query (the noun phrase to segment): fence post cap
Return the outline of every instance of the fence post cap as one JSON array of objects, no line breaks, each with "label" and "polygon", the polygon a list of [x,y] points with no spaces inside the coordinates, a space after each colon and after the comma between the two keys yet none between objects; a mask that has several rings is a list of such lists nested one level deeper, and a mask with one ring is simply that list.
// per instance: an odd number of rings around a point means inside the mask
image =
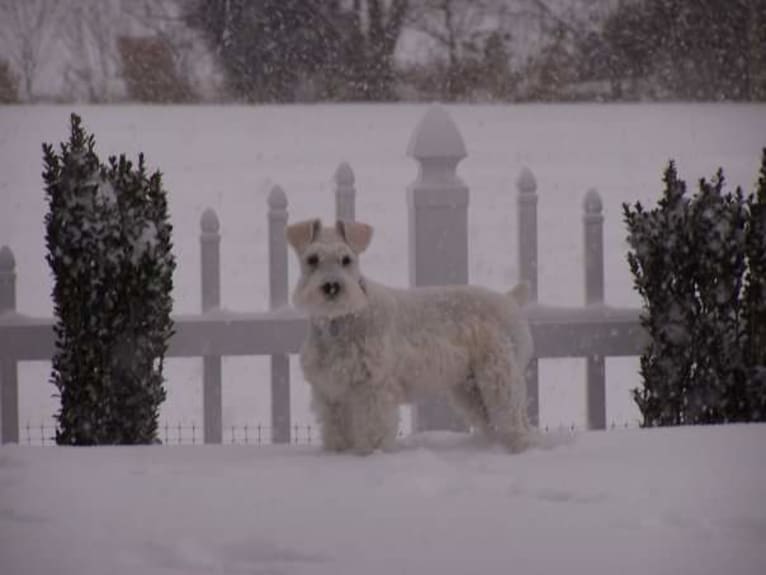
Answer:
[{"label": "fence post cap", "polygon": [[336,171],[334,176],[335,180],[338,185],[347,186],[353,185],[355,181],[355,177],[353,171],[348,162],[345,161],[340,163]]},{"label": "fence post cap", "polygon": [[219,220],[215,211],[211,208],[207,208],[203,213],[200,219],[200,226],[202,232],[210,234],[218,234],[220,227]]},{"label": "fence post cap", "polygon": [[462,137],[456,125],[446,109],[437,103],[433,103],[428,109],[417,125],[412,135],[407,148],[407,155],[419,160],[435,158],[446,158],[459,160],[467,156],[465,145]]},{"label": "fence post cap", "polygon": [[521,194],[535,194],[537,187],[537,185],[535,177],[532,171],[526,166],[524,166],[521,171],[517,180],[517,188]]},{"label": "fence post cap", "polygon": [[0,248],[0,270],[5,271],[13,271],[15,267],[15,259],[11,249],[7,245],[5,245]]},{"label": "fence post cap", "polygon": [[268,199],[268,204],[271,210],[286,210],[288,203],[286,194],[281,186],[277,185],[274,185],[271,190]]},{"label": "fence post cap", "polygon": [[603,209],[603,205],[601,197],[595,188],[591,188],[586,192],[583,203],[584,211],[589,214],[596,214],[601,213]]}]

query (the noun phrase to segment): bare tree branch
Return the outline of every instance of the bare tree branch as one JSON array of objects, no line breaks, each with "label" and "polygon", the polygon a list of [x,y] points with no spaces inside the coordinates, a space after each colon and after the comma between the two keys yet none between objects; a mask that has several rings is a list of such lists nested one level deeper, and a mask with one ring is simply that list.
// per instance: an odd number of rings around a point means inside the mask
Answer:
[{"label": "bare tree branch", "polygon": [[61,0],[28,0],[24,1],[2,0],[0,4],[0,36],[6,52],[22,77],[23,97],[28,100],[34,99],[34,85],[41,60],[57,38],[57,27],[53,25],[59,18],[62,6]]}]

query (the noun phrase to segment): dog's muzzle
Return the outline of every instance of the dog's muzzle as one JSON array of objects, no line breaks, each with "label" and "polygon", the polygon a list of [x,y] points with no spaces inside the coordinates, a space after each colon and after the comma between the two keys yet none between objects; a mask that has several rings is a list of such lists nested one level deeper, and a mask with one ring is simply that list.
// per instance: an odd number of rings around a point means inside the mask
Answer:
[{"label": "dog's muzzle", "polygon": [[332,300],[337,297],[341,290],[341,284],[336,281],[328,281],[321,285],[321,290],[327,299]]}]

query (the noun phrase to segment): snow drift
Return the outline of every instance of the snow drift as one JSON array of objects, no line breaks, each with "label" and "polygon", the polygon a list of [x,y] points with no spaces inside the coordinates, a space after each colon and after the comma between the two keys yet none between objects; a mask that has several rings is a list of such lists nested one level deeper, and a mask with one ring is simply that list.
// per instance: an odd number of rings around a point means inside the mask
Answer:
[{"label": "snow drift", "polygon": [[757,574],[766,570],[766,424],[584,433],[556,447],[513,456],[459,434],[413,435],[393,453],[361,457],[323,454],[318,447],[192,447],[38,448],[7,446],[0,448],[0,571],[6,574],[117,574],[288,573],[292,574],[489,573]]}]

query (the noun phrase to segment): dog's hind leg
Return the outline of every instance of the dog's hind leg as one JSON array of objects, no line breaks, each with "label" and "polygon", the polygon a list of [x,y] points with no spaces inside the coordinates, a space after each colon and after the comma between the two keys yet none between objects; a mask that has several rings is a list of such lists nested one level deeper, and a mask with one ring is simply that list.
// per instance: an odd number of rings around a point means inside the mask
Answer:
[{"label": "dog's hind leg", "polygon": [[523,373],[518,366],[510,346],[499,345],[487,351],[473,367],[473,372],[482,400],[487,412],[491,435],[513,452],[523,451],[529,444],[529,427],[526,410],[526,384]]},{"label": "dog's hind leg", "polygon": [[475,377],[472,375],[458,385],[450,389],[449,396],[450,403],[453,407],[463,419],[466,424],[479,431],[486,436],[491,437],[492,431],[489,419],[489,415],[477,383]]}]

